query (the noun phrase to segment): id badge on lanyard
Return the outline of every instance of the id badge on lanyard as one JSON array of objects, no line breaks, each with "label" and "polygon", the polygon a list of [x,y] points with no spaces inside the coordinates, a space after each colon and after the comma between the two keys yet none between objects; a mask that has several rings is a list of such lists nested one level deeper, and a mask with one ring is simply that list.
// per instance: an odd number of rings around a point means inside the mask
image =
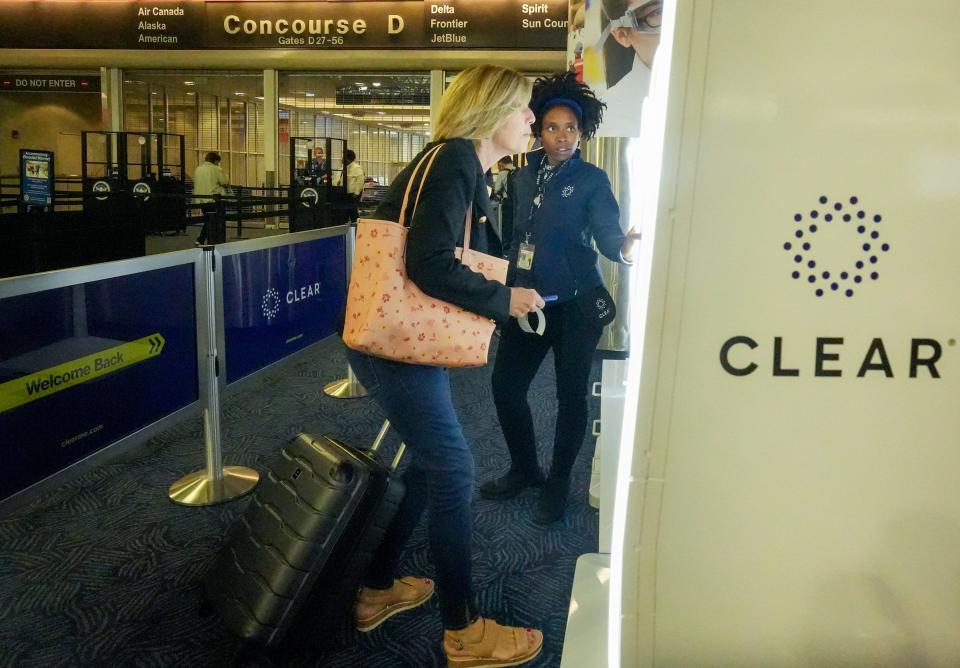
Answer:
[{"label": "id badge on lanyard", "polygon": [[[518,269],[529,271],[532,270],[535,252],[535,245],[530,243],[530,232],[527,232],[525,241],[519,245],[517,264]],[[537,176],[537,192],[532,203],[528,221],[532,224],[535,213],[540,207],[544,198],[546,182],[550,179],[539,169]],[[551,176],[559,172],[563,166],[562,164]]]},{"label": "id badge on lanyard", "polygon": [[[535,250],[535,245],[524,242],[520,244],[517,263],[518,268],[528,271],[532,269]],[[528,241],[529,239],[529,235],[527,235]]]}]

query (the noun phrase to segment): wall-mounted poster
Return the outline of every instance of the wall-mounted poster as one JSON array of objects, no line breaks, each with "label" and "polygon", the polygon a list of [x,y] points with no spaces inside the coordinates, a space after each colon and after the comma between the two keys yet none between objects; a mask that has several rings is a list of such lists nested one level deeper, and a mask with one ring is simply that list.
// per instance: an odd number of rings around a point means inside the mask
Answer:
[{"label": "wall-mounted poster", "polygon": [[26,149],[21,149],[19,153],[20,159],[20,200],[21,206],[30,207],[49,207],[53,205],[54,187],[54,153],[49,151]]},{"label": "wall-mounted poster", "polygon": [[568,68],[577,72],[580,79],[589,85],[607,105],[598,136],[619,137],[637,137],[640,133],[642,104],[648,92],[654,57],[660,40],[663,0],[571,0],[569,7]]},{"label": "wall-mounted poster", "polygon": [[568,28],[567,61],[568,69],[576,73],[578,81],[584,82],[584,37],[586,6],[586,0],[570,0],[568,8]]}]

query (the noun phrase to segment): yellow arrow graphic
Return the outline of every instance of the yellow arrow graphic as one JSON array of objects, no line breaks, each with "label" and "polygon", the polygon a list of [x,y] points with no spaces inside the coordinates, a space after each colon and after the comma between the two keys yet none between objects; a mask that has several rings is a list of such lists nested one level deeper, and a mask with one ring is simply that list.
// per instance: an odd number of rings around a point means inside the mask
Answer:
[{"label": "yellow arrow graphic", "polygon": [[104,350],[0,384],[0,413],[30,402],[41,399],[71,387],[87,382],[141,362],[161,354],[166,341],[160,333],[155,333],[148,336]]}]

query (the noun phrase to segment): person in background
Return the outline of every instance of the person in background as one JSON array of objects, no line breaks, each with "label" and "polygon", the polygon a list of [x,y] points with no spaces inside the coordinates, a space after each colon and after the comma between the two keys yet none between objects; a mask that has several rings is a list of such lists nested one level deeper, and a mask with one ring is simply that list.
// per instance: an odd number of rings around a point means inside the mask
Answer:
[{"label": "person in background", "polygon": [[221,157],[219,153],[211,151],[206,154],[204,161],[195,170],[193,180],[193,201],[201,206],[203,213],[204,220],[200,234],[196,241],[197,246],[206,244],[216,223],[217,198],[204,196],[216,195],[224,196],[229,185],[227,177],[220,167]]},{"label": "person in background", "polygon": [[583,81],[583,73],[584,65],[583,54],[584,48],[582,43],[577,43],[574,50],[574,57],[571,63],[570,68],[574,73],[578,81]]},{"label": "person in background", "polygon": [[500,222],[499,231],[504,254],[507,253],[512,234],[513,212],[509,196],[509,183],[516,170],[512,157],[508,155],[498,159],[498,171],[494,178],[494,184],[491,198]]},{"label": "person in background", "polygon": [[374,194],[379,184],[374,178],[367,176],[366,175],[360,197],[360,205],[368,207],[372,204],[376,203]]},{"label": "person in background", "polygon": [[346,192],[352,203],[352,207],[349,213],[349,222],[355,222],[358,217],[358,208],[360,197],[363,191],[364,185],[364,171],[357,161],[356,153],[352,149],[347,149],[344,153],[344,169],[342,173],[338,175],[334,185],[339,186],[344,185],[344,173],[346,182],[345,187]]},{"label": "person in background", "polygon": [[[533,659],[542,650],[543,634],[530,628],[503,626],[479,614],[472,581],[472,498],[474,482],[474,460],[453,406],[449,374],[444,368],[386,360],[349,349],[345,352],[352,369],[407,445],[411,460],[404,474],[406,494],[359,593],[355,607],[357,629],[368,632],[394,614],[422,605],[435,590],[432,581],[410,576],[396,579],[404,548],[423,511],[427,510],[430,553],[436,568],[437,589],[444,631],[443,646],[448,666],[516,666]],[[433,141],[397,176],[373,217],[398,221],[403,195],[414,168],[427,151],[442,143],[423,185],[407,236],[405,265],[409,278],[426,294],[502,323],[540,308],[545,304],[535,290],[523,287],[510,288],[462,265],[455,256],[456,247],[463,242],[465,216],[469,208],[489,210],[484,174],[500,156],[526,150],[533,115],[528,106],[530,83],[520,72],[485,64],[462,70],[443,95]]]},{"label": "person in background", "polygon": [[[503,330],[492,376],[493,397],[512,463],[506,475],[479,486],[483,498],[508,500],[528,486],[543,486],[533,519],[544,525],[562,518],[566,506],[572,467],[585,435],[588,415],[587,394],[593,355],[603,328],[580,301],[603,283],[593,242],[608,259],[629,264],[639,232],[622,233],[619,210],[607,176],[601,169],[580,159],[578,147],[581,137],[590,138],[602,121],[603,105],[586,85],[577,81],[574,71],[536,80],[531,105],[537,114],[534,129],[542,141],[542,150],[529,153],[527,165],[519,170],[512,183],[515,214],[508,285],[528,287],[555,300],[543,310],[546,324],[542,334],[524,332],[516,320],[511,320]],[[558,404],[552,463],[545,479],[538,464],[534,426],[526,394],[545,356],[550,349],[554,352]]]},{"label": "person in background", "polygon": [[329,167],[325,153],[325,149],[321,146],[314,147],[314,149],[308,172],[311,179],[314,185],[318,185],[327,182],[327,174]]}]

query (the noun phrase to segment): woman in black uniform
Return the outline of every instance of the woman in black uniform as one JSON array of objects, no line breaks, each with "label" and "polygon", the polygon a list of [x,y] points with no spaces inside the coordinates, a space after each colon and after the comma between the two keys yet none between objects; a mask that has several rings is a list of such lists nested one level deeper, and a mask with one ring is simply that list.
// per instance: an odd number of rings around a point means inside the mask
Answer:
[{"label": "woman in black uniform", "polygon": [[[566,505],[571,469],[586,432],[588,383],[593,355],[603,327],[583,301],[603,283],[593,242],[606,258],[629,264],[639,232],[622,233],[618,208],[607,176],[600,168],[579,159],[579,139],[591,137],[601,122],[604,104],[571,72],[536,80],[531,105],[536,117],[533,130],[541,139],[542,149],[528,154],[528,163],[514,178],[514,233],[509,245],[510,271],[507,284],[531,288],[552,301],[544,310],[546,325],[542,334],[524,332],[514,318],[504,327],[496,358],[492,382],[494,400],[511,459],[511,467],[503,477],[481,484],[481,496],[492,499],[510,499],[527,486],[543,486],[534,519],[543,525],[561,519]],[[549,349],[554,351],[557,383],[558,410],[552,462],[549,475],[545,478],[538,465],[534,427],[526,393]]]}]

